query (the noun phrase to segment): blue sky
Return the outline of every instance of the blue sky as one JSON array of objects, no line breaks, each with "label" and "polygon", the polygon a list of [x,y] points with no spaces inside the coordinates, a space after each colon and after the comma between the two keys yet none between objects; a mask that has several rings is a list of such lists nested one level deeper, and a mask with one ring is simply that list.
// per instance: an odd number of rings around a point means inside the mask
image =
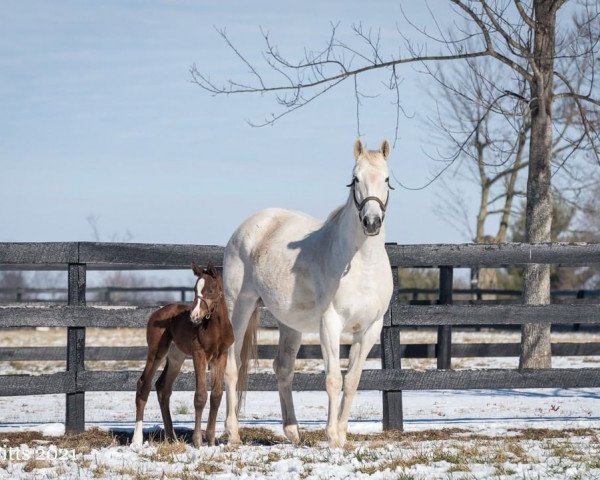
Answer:
[{"label": "blue sky", "polygon": [[[345,200],[353,162],[352,147],[357,134],[354,96],[350,82],[320,100],[266,128],[251,128],[245,120],[260,120],[277,108],[273,100],[258,96],[212,97],[190,82],[189,68],[193,63],[217,80],[244,75],[246,70],[224,44],[212,26],[225,27],[232,39],[249,58],[258,59],[262,45],[259,25],[268,30],[282,52],[292,58],[300,57],[305,46],[315,49],[323,47],[333,22],[338,23],[341,37],[350,40],[352,23],[381,29],[383,47],[392,55],[403,41],[395,28],[401,24],[400,2],[338,2],[68,1],[8,0],[1,6],[0,56],[0,241],[61,241],[92,240],[92,230],[86,218],[94,215],[103,240],[118,239],[131,232],[131,241],[223,245],[241,220],[260,208],[277,206],[301,210],[322,218]],[[422,186],[436,167],[422,151],[437,148],[419,117],[433,105],[422,85],[429,80],[408,67],[403,70],[402,99],[407,112],[418,114],[414,119],[401,118],[400,137],[389,162],[394,175],[407,185]],[[434,214],[439,187],[434,186],[422,191],[408,191],[398,187],[391,197],[387,223],[387,240],[402,243],[443,243],[468,241]],[[377,148],[384,137],[393,139],[395,112],[388,94],[366,101],[361,113],[362,138],[370,148]],[[426,24],[430,18],[424,3],[403,1],[402,6],[415,23]],[[372,74],[359,80],[367,93],[382,93],[380,76]],[[442,15],[447,3],[432,2]]]}]

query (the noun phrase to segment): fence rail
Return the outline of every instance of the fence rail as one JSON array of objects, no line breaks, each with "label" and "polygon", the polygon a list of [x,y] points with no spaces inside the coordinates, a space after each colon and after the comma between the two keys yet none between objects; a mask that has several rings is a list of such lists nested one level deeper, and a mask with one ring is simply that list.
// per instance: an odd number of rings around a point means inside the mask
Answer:
[{"label": "fence rail", "polygon": [[[434,389],[559,388],[599,387],[600,368],[524,370],[504,369],[472,370],[451,370],[451,357],[464,348],[482,348],[452,345],[451,339],[452,325],[503,325],[529,323],[549,324],[600,323],[600,306],[591,304],[531,306],[519,305],[452,305],[453,295],[452,285],[453,269],[457,267],[499,267],[537,263],[546,263],[564,266],[581,266],[600,264],[600,244],[505,244],[495,245],[386,245],[394,273],[395,289],[393,300],[385,317],[379,351],[382,361],[382,369],[364,371],[358,388],[383,391],[384,428],[402,428],[402,390]],[[0,270],[68,270],[68,305],[47,307],[0,307],[0,327],[27,327],[48,326],[67,327],[67,347],[63,349],[46,349],[46,360],[64,355],[66,371],[48,375],[0,375],[0,395],[30,395],[44,393],[66,393],[66,427],[68,431],[81,431],[85,424],[85,391],[134,390],[140,371],[85,371],[85,360],[105,352],[85,346],[85,332],[87,327],[144,327],[152,308],[102,308],[86,306],[86,270],[161,269],[189,268],[190,262],[222,264],[223,248],[218,246],[74,242],[70,243],[0,243]],[[401,369],[401,359],[409,346],[399,344],[401,328],[408,325],[438,326],[438,341],[434,349],[438,360],[438,370],[420,371]],[[397,271],[401,267],[440,268],[439,305],[423,306],[403,305],[398,302],[399,285]],[[296,374],[293,387],[298,390],[323,390],[325,385],[324,374]],[[252,374],[249,380],[249,390],[277,390],[276,380],[273,374]],[[195,389],[191,374],[183,374],[174,387],[178,389]],[[275,322],[267,310],[262,315],[264,324],[273,326]],[[22,354],[40,355],[40,350],[24,350]],[[427,355],[432,355],[431,346],[425,346]],[[262,348],[261,353],[271,355],[271,350]],[[313,347],[305,346],[307,353]]]}]

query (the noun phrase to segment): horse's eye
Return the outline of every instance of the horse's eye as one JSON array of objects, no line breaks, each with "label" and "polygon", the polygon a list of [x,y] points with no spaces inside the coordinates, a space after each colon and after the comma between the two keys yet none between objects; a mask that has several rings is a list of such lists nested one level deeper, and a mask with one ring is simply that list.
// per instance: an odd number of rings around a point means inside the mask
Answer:
[{"label": "horse's eye", "polygon": [[358,178],[355,175],[352,179],[351,183],[345,186],[349,187],[352,187],[354,184],[359,182]]},{"label": "horse's eye", "polygon": [[396,189],[394,187],[390,185],[389,181],[389,177],[388,176],[385,180],[385,181],[388,185],[388,188],[392,190]]}]

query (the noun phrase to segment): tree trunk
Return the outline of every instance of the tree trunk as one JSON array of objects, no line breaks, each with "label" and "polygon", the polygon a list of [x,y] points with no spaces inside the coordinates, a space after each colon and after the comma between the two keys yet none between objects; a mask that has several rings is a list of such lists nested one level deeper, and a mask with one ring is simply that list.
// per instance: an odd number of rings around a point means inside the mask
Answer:
[{"label": "tree trunk", "polygon": [[[534,4],[535,30],[533,58],[530,62],[533,79],[530,83],[531,99],[531,128],[527,191],[526,224],[526,241],[530,243],[551,242],[552,205],[551,196],[551,175],[550,166],[552,151],[552,125],[553,75],[555,39],[556,7],[560,3],[553,0],[535,0]],[[550,325],[523,324],[522,329],[520,368],[551,368],[551,348]],[[523,300],[524,304],[537,305],[550,303],[550,265],[532,264],[525,268]]]}]

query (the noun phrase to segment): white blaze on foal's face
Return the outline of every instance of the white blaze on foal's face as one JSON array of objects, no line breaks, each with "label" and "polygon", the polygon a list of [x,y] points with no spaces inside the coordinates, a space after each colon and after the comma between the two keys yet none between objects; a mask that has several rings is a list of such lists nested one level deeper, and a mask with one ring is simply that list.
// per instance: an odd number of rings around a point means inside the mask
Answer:
[{"label": "white blaze on foal's face", "polygon": [[195,290],[195,296],[194,305],[191,314],[191,319],[194,323],[203,318],[203,317],[207,312],[203,315],[201,315],[201,310],[203,301],[203,296],[202,292],[205,284],[205,279],[200,277],[196,283]]}]

